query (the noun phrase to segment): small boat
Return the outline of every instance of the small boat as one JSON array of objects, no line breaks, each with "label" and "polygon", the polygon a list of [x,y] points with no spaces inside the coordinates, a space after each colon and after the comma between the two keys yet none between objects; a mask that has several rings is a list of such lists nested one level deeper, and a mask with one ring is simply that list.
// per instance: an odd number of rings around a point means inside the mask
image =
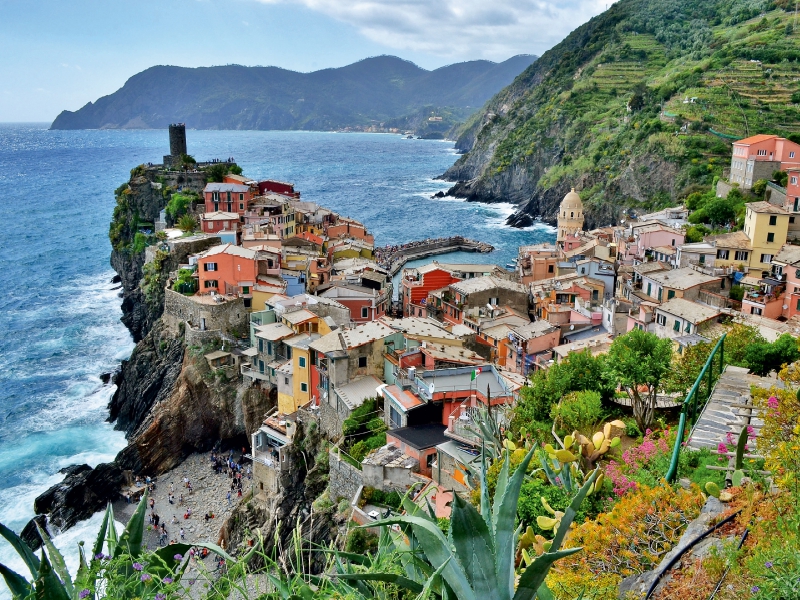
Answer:
[{"label": "small boat", "polygon": [[516,266],[516,262],[510,262],[512,263],[508,263],[504,266],[508,269],[516,269],[517,265]]},{"label": "small boat", "polygon": [[408,135],[404,138],[407,139],[414,139],[413,135]]}]

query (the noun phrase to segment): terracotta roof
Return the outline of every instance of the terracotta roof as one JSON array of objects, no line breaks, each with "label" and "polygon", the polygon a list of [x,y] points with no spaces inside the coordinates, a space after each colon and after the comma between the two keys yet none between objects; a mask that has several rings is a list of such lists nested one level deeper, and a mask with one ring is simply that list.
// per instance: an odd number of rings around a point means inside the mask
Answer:
[{"label": "terracotta roof", "polygon": [[748,145],[770,140],[773,139],[777,139],[778,136],[774,135],[764,134],[759,134],[754,136],[753,136],[736,141],[734,144]]},{"label": "terracotta roof", "polygon": [[707,236],[703,240],[709,242],[715,242],[716,247],[750,250],[752,249],[751,241],[743,231],[737,231],[731,233]]}]

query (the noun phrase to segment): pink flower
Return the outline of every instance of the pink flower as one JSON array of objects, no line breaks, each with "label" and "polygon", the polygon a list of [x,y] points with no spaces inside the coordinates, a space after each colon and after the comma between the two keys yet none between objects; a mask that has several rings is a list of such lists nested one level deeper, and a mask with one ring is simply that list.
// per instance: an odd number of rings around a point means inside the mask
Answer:
[{"label": "pink flower", "polygon": [[768,400],[768,407],[773,409],[778,408],[779,404],[778,400],[775,396],[771,396]]},{"label": "pink flower", "polygon": [[725,454],[729,451],[725,443],[721,442],[720,442],[718,446],[717,451],[719,454]]}]

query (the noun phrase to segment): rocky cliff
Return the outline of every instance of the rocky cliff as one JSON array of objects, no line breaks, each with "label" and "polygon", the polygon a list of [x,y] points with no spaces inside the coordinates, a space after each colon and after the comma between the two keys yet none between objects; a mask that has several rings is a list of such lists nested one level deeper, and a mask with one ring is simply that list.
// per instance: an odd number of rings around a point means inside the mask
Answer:
[{"label": "rocky cliff", "polygon": [[462,128],[456,146],[464,154],[442,177],[456,183],[449,193],[474,201],[516,203],[521,209],[508,220],[512,225],[527,225],[533,216],[554,219],[559,202],[571,187],[577,188],[585,205],[588,228],[614,223],[627,206],[648,210],[672,204],[700,185],[709,187],[730,161],[730,139],[763,132],[794,136],[800,111],[794,101],[798,35],[792,28],[793,6],[786,2],[731,0],[621,0],[573,32],[524,71],[513,83],[495,96]]}]

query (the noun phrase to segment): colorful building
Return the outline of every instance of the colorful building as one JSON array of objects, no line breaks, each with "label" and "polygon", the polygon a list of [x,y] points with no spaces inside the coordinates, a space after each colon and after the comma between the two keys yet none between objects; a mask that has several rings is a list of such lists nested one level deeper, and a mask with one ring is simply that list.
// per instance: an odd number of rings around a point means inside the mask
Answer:
[{"label": "colorful building", "polygon": [[203,192],[205,204],[205,213],[220,212],[235,213],[241,216],[244,215],[253,196],[250,186],[238,184],[224,183],[208,183],[205,187]]},{"label": "colorful building", "polygon": [[761,179],[770,180],[774,171],[784,170],[800,167],[800,144],[795,143],[776,135],[759,134],[733,143],[732,155],[729,180],[731,184],[738,184],[741,189],[750,190],[755,182]]}]

